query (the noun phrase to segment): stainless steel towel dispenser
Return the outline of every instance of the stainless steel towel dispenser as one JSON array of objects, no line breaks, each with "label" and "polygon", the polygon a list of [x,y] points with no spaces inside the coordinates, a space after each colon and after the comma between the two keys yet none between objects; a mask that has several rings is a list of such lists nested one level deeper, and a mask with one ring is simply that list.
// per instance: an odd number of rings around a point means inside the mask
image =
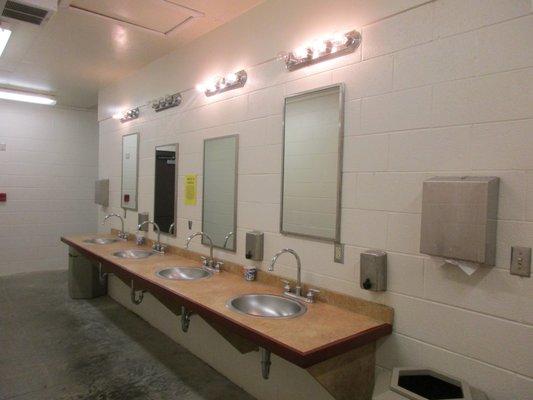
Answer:
[{"label": "stainless steel towel dispenser", "polygon": [[435,256],[469,261],[487,265],[495,265],[497,211],[498,207],[499,178],[474,176],[452,177],[433,177],[423,183],[422,214],[421,229],[420,252]]},{"label": "stainless steel towel dispenser", "polygon": [[109,179],[103,179],[95,181],[95,203],[103,206],[106,207],[109,205]]}]

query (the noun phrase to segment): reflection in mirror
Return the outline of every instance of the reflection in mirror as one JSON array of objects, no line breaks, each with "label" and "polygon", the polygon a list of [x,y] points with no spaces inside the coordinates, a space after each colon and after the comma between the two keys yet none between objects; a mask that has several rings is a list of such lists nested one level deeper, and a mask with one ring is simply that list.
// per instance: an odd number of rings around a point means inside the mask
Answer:
[{"label": "reflection in mirror", "polygon": [[[204,140],[204,160],[202,229],[212,240],[214,246],[232,251],[236,251],[236,215],[237,181],[238,139],[237,135]],[[203,244],[208,244],[204,239]]]},{"label": "reflection in mirror", "polygon": [[340,240],[340,206],[344,99],[343,86],[340,84],[299,94],[286,98],[285,105],[283,167],[281,221],[281,232],[337,242]]},{"label": "reflection in mirror", "polygon": [[138,158],[139,136],[138,132],[133,134],[125,135],[122,138],[122,171],[121,194],[121,208],[132,210],[137,210],[137,203],[138,167]]},{"label": "reflection in mirror", "polygon": [[155,176],[154,199],[154,222],[158,224],[162,234],[167,234],[176,236],[176,219],[177,199],[176,195],[177,179],[177,171],[176,171],[178,148],[177,143],[172,145],[158,146],[155,149]]}]

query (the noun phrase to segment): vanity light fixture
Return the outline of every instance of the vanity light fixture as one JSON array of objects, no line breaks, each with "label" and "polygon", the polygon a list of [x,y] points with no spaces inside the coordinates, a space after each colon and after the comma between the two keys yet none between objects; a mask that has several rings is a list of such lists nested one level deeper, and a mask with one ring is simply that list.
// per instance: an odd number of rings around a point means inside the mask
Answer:
[{"label": "vanity light fixture", "polygon": [[199,92],[203,92],[207,97],[211,96],[231,90],[239,88],[244,86],[247,80],[247,74],[245,70],[240,70],[240,71],[233,73],[228,74],[224,77],[219,77],[213,78],[201,84],[198,84],[196,87]]},{"label": "vanity light fixture", "polygon": [[280,57],[285,63],[288,71],[292,71],[321,62],[327,60],[348,54],[354,52],[360,44],[362,39],[360,32],[353,30],[344,34],[334,34],[332,37],[324,39],[318,39],[314,41],[309,45],[300,47],[289,53],[280,53]]},{"label": "vanity light fixture", "polygon": [[46,105],[54,105],[57,103],[56,99],[52,96],[35,93],[17,90],[0,88],[0,99],[25,102]]},{"label": "vanity light fixture", "polygon": [[138,118],[140,114],[139,106],[135,108],[126,111],[117,113],[113,115],[113,119],[118,119],[122,123],[124,123]]},{"label": "vanity light fixture", "polygon": [[152,102],[152,108],[156,111],[154,112],[159,112],[170,108],[179,106],[180,105],[182,101],[182,97],[180,93],[176,93],[176,94],[166,96],[156,100]]}]

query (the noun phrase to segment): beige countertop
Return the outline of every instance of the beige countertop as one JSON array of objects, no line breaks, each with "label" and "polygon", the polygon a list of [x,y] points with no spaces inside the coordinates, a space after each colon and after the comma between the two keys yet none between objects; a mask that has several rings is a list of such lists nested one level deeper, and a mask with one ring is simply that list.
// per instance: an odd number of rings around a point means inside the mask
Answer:
[{"label": "beige countertop", "polygon": [[362,346],[390,333],[392,328],[391,324],[339,307],[320,301],[313,304],[307,304],[307,313],[295,318],[272,319],[244,315],[231,310],[226,305],[228,299],[242,294],[257,293],[282,294],[282,288],[258,281],[250,282],[246,281],[238,274],[224,271],[209,278],[192,281],[169,280],[157,276],[155,272],[168,266],[193,266],[200,267],[200,262],[175,254],[155,255],[141,260],[123,259],[113,256],[114,252],[124,249],[139,248],[134,242],[118,242],[106,245],[84,243],[85,239],[95,237],[95,235],[63,237],[62,241],[85,254],[102,262],[105,270],[120,269],[122,274],[126,274],[135,280],[135,286],[150,291],[162,291],[166,297],[174,295],[177,303],[183,304],[206,319],[221,324],[248,339],[301,366],[306,367],[356,347]]}]

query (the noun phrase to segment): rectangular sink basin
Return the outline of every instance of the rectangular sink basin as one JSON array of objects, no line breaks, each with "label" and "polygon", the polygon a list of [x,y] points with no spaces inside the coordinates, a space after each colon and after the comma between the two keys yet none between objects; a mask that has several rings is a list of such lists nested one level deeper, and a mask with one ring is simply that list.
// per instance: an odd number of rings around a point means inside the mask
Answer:
[{"label": "rectangular sink basin", "polygon": [[147,258],[155,254],[151,251],[144,250],[138,249],[127,249],[129,250],[124,250],[118,251],[112,254],[116,257],[127,259],[142,259]]},{"label": "rectangular sink basin", "polygon": [[168,267],[164,269],[157,271],[156,275],[162,278],[172,280],[195,280],[207,278],[213,275],[208,271],[198,267],[186,266],[180,266],[178,267]]},{"label": "rectangular sink basin", "polygon": [[300,303],[297,301],[276,295],[264,294],[247,294],[231,298],[226,304],[227,307],[232,310],[239,313],[252,316],[270,318],[290,318],[299,316],[305,313],[307,309],[305,305]]}]

